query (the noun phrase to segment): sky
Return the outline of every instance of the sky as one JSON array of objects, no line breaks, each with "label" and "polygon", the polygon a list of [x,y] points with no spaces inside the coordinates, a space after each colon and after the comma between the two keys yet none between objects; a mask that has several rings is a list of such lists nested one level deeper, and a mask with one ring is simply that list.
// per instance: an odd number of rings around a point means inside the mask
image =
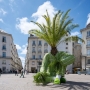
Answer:
[{"label": "sky", "polygon": [[14,44],[15,44],[18,51],[18,54],[22,61],[23,66],[24,66],[26,53],[27,51],[26,46],[27,48],[28,40],[28,35],[29,37],[28,31],[32,29],[38,28],[37,26],[30,22],[31,21],[36,21],[40,23],[45,23],[44,18],[43,20],[42,15],[44,15],[47,9],[50,16],[52,18],[57,11],[60,10],[65,12],[69,9],[71,9],[70,13],[69,14],[70,18],[72,18],[74,19],[73,23],[75,23],[79,24],[79,27],[71,32],[72,35],[77,35],[81,37],[80,29],[85,28],[88,23],[90,23],[90,0],[0,0],[0,29],[1,29],[10,34],[12,34],[14,40]]}]

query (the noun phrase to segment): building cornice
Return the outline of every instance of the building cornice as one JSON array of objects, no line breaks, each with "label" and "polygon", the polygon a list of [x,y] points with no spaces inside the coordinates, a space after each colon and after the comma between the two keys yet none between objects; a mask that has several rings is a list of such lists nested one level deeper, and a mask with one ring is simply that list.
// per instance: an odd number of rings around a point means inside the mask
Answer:
[{"label": "building cornice", "polygon": [[80,30],[81,34],[83,30],[84,31],[90,29],[90,27],[87,27]]}]

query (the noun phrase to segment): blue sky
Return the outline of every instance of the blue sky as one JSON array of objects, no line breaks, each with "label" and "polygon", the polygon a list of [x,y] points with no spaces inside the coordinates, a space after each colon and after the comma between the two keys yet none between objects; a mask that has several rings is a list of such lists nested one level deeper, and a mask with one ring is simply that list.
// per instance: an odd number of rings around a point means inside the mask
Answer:
[{"label": "blue sky", "polygon": [[59,10],[64,11],[68,11],[66,10],[71,9],[70,14],[69,12],[70,17],[74,19],[74,23],[78,23],[80,25],[78,29],[73,30],[72,35],[79,35],[81,38],[80,29],[81,29],[85,27],[90,21],[90,0],[0,0],[0,29],[2,29],[8,33],[12,34],[14,41],[15,45],[16,44],[18,51],[18,53],[23,63],[24,66],[25,56],[25,55],[27,51],[26,49],[28,37],[29,36],[28,31],[29,30],[33,28],[37,28],[37,26],[36,26],[30,22],[31,20],[38,21],[40,23],[44,22],[44,21],[41,16],[41,15],[45,14],[45,10],[47,9],[49,13],[51,18],[52,18],[55,13]]}]

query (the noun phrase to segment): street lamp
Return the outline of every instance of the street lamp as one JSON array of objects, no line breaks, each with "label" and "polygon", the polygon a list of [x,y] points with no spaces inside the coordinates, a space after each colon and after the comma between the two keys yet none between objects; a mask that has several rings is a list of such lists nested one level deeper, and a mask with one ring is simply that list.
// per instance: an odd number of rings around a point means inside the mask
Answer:
[{"label": "street lamp", "polygon": [[85,76],[86,74],[86,56],[82,56],[85,57]]},{"label": "street lamp", "polygon": [[86,55],[85,57],[85,76],[86,74]]}]

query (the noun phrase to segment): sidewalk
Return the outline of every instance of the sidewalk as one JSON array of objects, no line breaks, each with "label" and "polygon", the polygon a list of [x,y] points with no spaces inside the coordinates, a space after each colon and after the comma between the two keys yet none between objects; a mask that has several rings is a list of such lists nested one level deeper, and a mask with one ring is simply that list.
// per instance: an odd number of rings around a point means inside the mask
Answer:
[{"label": "sidewalk", "polygon": [[1,75],[0,80],[0,90],[90,90],[90,75],[83,75],[73,74],[69,74],[65,76],[67,80],[67,83],[59,85],[54,85],[51,83],[46,86],[36,86],[34,82],[33,84],[33,75],[35,75],[31,73],[27,75],[25,75],[25,78],[19,78],[20,76],[21,75],[17,76],[13,75],[15,74],[5,74]]}]

